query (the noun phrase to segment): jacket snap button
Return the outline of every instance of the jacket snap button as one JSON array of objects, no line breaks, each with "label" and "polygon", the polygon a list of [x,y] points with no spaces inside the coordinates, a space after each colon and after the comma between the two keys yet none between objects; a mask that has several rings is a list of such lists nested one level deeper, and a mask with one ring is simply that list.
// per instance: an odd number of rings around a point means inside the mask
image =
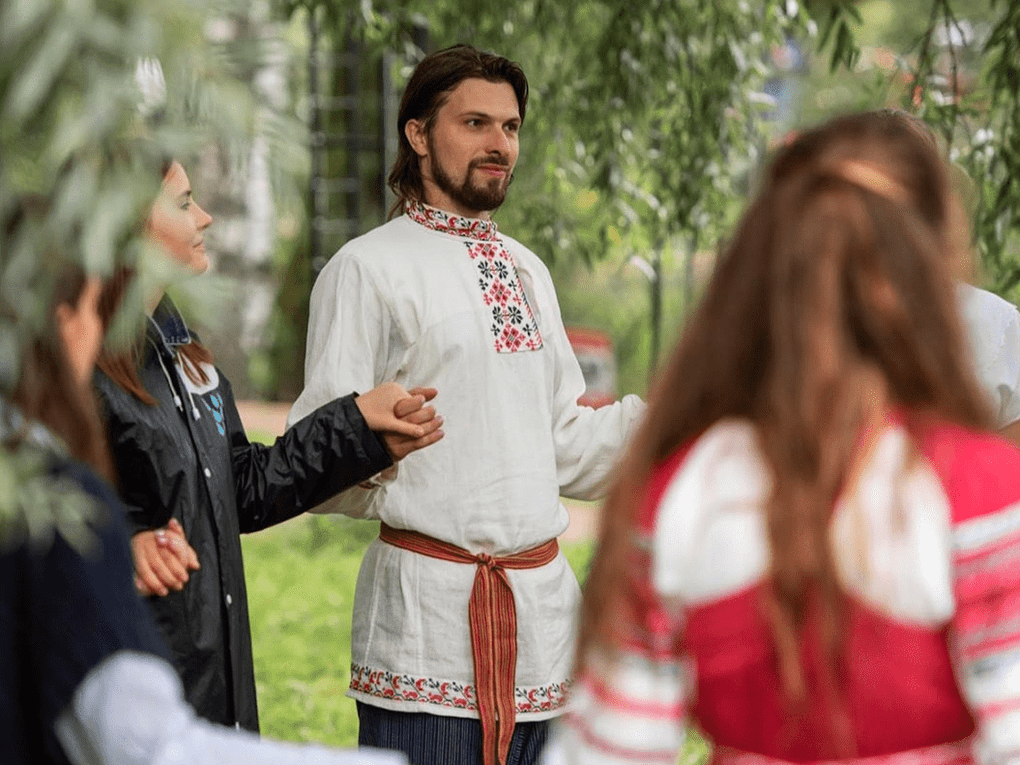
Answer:
[{"label": "jacket snap button", "polygon": [[225,599],[228,606],[232,605],[232,598],[230,594],[228,592]]},{"label": "jacket snap button", "polygon": [[211,477],[211,470],[208,468],[204,468],[204,473],[207,478]]}]

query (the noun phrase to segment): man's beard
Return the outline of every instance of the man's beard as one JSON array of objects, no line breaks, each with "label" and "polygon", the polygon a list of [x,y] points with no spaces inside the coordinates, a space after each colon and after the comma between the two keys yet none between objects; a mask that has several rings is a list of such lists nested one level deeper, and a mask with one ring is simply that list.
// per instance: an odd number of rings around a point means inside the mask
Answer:
[{"label": "man's beard", "polygon": [[[442,191],[464,209],[480,212],[495,210],[503,203],[511,176],[498,179],[492,179],[481,184],[472,184],[472,170],[479,164],[500,164],[500,161],[486,157],[472,160],[468,167],[465,179],[459,184],[444,170],[433,147],[431,151],[433,180]],[[503,165],[508,171],[510,166]]]}]

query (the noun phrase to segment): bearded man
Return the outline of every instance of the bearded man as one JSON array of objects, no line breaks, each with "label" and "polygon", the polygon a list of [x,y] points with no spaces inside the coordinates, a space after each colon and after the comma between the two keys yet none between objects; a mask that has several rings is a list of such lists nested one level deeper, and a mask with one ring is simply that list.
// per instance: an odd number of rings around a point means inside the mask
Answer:
[{"label": "bearded man", "polygon": [[341,392],[369,389],[384,379],[437,387],[443,393],[446,439],[366,484],[349,490],[318,510],[381,520],[381,535],[367,550],[358,579],[353,620],[350,695],[358,702],[360,744],[401,750],[417,765],[534,763],[545,741],[548,721],[563,712],[573,659],[578,583],[555,541],[569,523],[560,496],[594,500],[604,492],[610,471],[644,405],[635,395],[597,410],[577,405],[586,385],[565,334],[552,280],[537,255],[498,231],[490,215],[504,200],[519,153],[519,134],[526,110],[529,84],[519,64],[462,44],[425,57],[409,79],[398,114],[399,152],[388,181],[398,198],[389,222],[346,244],[324,267],[312,291],[304,390],[289,415],[292,423]]}]

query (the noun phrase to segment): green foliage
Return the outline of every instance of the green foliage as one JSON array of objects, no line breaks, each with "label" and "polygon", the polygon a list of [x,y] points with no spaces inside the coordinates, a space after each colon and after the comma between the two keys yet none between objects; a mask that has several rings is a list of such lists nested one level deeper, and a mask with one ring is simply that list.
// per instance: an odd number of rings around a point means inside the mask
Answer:
[{"label": "green foliage", "polygon": [[0,551],[22,544],[45,549],[52,541],[54,533],[58,533],[70,544],[83,553],[88,553],[95,539],[89,524],[97,521],[102,510],[72,481],[55,479],[48,473],[52,458],[50,452],[62,448],[56,444],[43,445],[26,441],[14,448],[0,449]]},{"label": "green foliage", "polygon": [[[161,29],[176,16],[159,0],[5,0],[0,6],[0,349],[0,394],[9,395],[19,384],[23,354],[40,339],[53,341],[53,295],[57,280],[76,270],[108,276],[117,265],[138,265],[141,250],[134,242],[142,201],[152,196],[154,159],[137,145],[140,92],[133,78],[137,62],[146,57],[165,54]],[[74,544],[84,545],[91,505],[46,476],[45,459],[22,446],[0,449],[0,540],[44,539],[56,530]],[[187,10],[187,2],[173,5],[178,12]]]},{"label": "green foliage", "polygon": [[252,365],[261,364],[264,371],[260,376],[251,375],[261,390],[272,392],[273,398],[283,401],[293,401],[300,395],[304,381],[303,368],[313,274],[309,241],[309,222],[310,210],[302,203],[300,219],[301,223],[294,237],[281,240],[278,246],[280,285],[269,329],[271,344],[267,351],[252,357]]},{"label": "green foliage", "polygon": [[326,540],[315,541],[322,525],[331,523],[329,518],[304,517],[262,534],[243,537],[262,733],[273,738],[356,746],[357,721],[353,702],[345,697],[349,674],[351,614],[357,572],[366,542],[353,551],[342,532],[355,530],[355,522],[339,524]]},{"label": "green foliage", "polygon": [[753,9],[737,0],[708,4],[686,0],[635,3],[624,0],[584,0],[575,4],[532,0],[502,6],[498,12],[473,0],[448,0],[425,7],[397,0],[367,0],[348,13],[348,4],[325,0],[284,3],[284,9],[318,7],[356,40],[408,53],[414,51],[411,28],[426,19],[436,48],[466,40],[521,61],[529,75],[532,96],[515,183],[514,198],[498,216],[508,230],[528,232],[527,242],[550,262],[561,256],[593,262],[621,252],[621,238],[635,251],[659,248],[677,234],[711,239],[730,214],[734,185],[750,165],[759,141],[755,94],[764,76],[762,59],[770,46],[801,29],[806,17],[793,5],[773,0]]},{"label": "green foliage", "polygon": [[826,16],[817,45],[818,51],[823,51],[832,40],[829,70],[833,73],[842,67],[852,71],[860,57],[861,50],[852,28],[863,21],[860,12],[852,3],[839,1],[832,4]]},{"label": "green foliage", "polygon": [[[872,4],[833,0],[813,3],[668,0],[640,3],[623,0],[583,0],[573,3],[527,0],[494,8],[471,0],[446,0],[424,6],[404,0],[363,0],[356,9],[336,0],[292,0],[283,7],[319,8],[356,39],[413,55],[410,27],[426,19],[436,48],[464,39],[522,61],[531,80],[532,96],[513,199],[498,216],[508,230],[524,232],[528,243],[550,262],[560,257],[591,262],[607,257],[622,260],[634,252],[656,252],[678,234],[689,238],[692,250],[715,242],[732,220],[734,199],[744,195],[743,176],[759,162],[762,139],[754,96],[766,72],[763,62],[768,49],[788,35],[804,41],[817,29],[816,47],[852,89],[861,58],[862,8]],[[890,37],[904,47],[900,70],[865,83],[858,107],[884,101],[892,80],[906,75],[923,86],[904,98],[942,133],[956,137],[961,162],[981,185],[976,235],[995,287],[1006,292],[1020,280],[1020,267],[1008,244],[1020,225],[1017,174],[1018,79],[1020,6],[1015,0],[993,0],[991,8],[945,0],[913,0],[891,7]],[[938,43],[939,36],[956,27],[961,12],[991,24],[981,55],[986,61],[980,90],[970,104],[951,98],[934,85],[953,49]]]},{"label": "green foliage", "polygon": [[1020,43],[1015,32],[1020,26],[1020,4],[1014,0],[987,0],[965,3],[948,0],[912,0],[892,6],[880,0],[860,4],[864,14],[845,24],[852,43],[864,38],[870,46],[893,46],[896,67],[889,70],[873,69],[870,77],[860,70],[858,57],[837,59],[834,51],[831,63],[839,72],[832,87],[842,89],[845,97],[828,107],[861,108],[896,104],[922,117],[949,147],[951,157],[974,183],[970,198],[974,239],[990,289],[1015,300],[1020,294],[1020,148]]},{"label": "green foliage", "polygon": [[[136,220],[132,200],[135,188],[130,170],[116,161],[117,145],[132,125],[138,95],[132,91],[130,60],[151,50],[157,29],[144,7],[122,2],[99,3],[91,13],[91,2],[10,0],[0,7],[0,269],[0,330],[6,344],[20,349],[48,330],[50,298],[55,278],[68,263],[79,263],[92,272],[109,273],[113,267],[129,220]],[[17,382],[19,352],[4,354],[2,376],[8,391]],[[38,208],[19,220],[14,218],[27,194],[38,200]]]},{"label": "green foliage", "polygon": [[959,154],[959,160],[977,182],[980,190],[975,218],[975,234],[985,267],[998,291],[1016,295],[1020,279],[1020,195],[1020,70],[1020,2],[1001,2],[1003,12],[984,45],[982,52],[987,64],[983,73],[988,87],[976,96],[988,100],[987,119],[984,131],[975,131],[962,124],[961,114],[952,112],[943,121],[955,129],[962,127],[965,140]]},{"label": "green foliage", "polygon": [[[590,264],[562,259],[552,265],[551,271],[557,289],[561,311],[565,325],[590,327],[604,332],[613,340],[617,370],[617,393],[644,395],[656,366],[652,359],[650,306],[652,285],[641,269],[627,262],[622,263],[607,260]],[[686,266],[687,254],[681,251],[667,249],[663,256],[662,309],[662,350],[670,347],[683,325],[694,298],[689,298],[685,283],[688,277]],[[696,272],[693,277],[694,282],[703,281],[705,274]]]}]

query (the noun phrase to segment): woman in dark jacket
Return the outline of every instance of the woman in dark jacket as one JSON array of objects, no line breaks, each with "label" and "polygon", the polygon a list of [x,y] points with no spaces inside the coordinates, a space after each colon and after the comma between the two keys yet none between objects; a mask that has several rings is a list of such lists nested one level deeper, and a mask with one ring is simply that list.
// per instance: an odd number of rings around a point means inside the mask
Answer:
[{"label": "woman in dark jacket", "polygon": [[[18,346],[6,361],[0,385],[0,467],[6,479],[0,522],[0,748],[4,765],[100,765],[187,762],[193,765],[369,765],[398,765],[406,761],[398,753],[329,751],[319,746],[273,742],[243,731],[216,726],[199,719],[183,699],[180,679],[169,664],[167,650],[148,609],[132,587],[132,556],[122,507],[109,483],[113,470],[89,381],[103,335],[97,305],[102,282],[56,253],[38,257],[39,268],[60,274],[52,286],[45,278],[28,280],[33,298],[21,305],[53,305],[47,322],[38,327],[0,296],[0,328],[18,333]],[[9,220],[0,225],[5,246],[29,225],[40,225],[46,208],[37,202],[20,202]]]},{"label": "woman in dark jacket", "polygon": [[[318,409],[269,446],[249,443],[237,412],[231,388],[168,297],[158,296],[143,339],[125,353],[101,356],[95,382],[103,406],[122,499],[128,507],[139,588],[167,594],[149,600],[183,681],[186,697],[200,715],[212,721],[258,731],[258,721],[246,593],[239,533],[256,531],[287,520],[389,467],[395,460],[442,438],[441,420],[425,402],[435,396],[435,389],[416,389],[409,394],[396,384],[385,384],[361,396],[352,393]],[[146,233],[180,263],[199,274],[208,268],[202,235],[212,219],[193,201],[186,172],[176,161],[165,166],[162,188],[146,224]],[[157,545],[156,532],[174,519],[179,523],[202,565],[190,575]],[[123,272],[111,281],[100,307],[105,319],[110,319],[131,275]]]}]

